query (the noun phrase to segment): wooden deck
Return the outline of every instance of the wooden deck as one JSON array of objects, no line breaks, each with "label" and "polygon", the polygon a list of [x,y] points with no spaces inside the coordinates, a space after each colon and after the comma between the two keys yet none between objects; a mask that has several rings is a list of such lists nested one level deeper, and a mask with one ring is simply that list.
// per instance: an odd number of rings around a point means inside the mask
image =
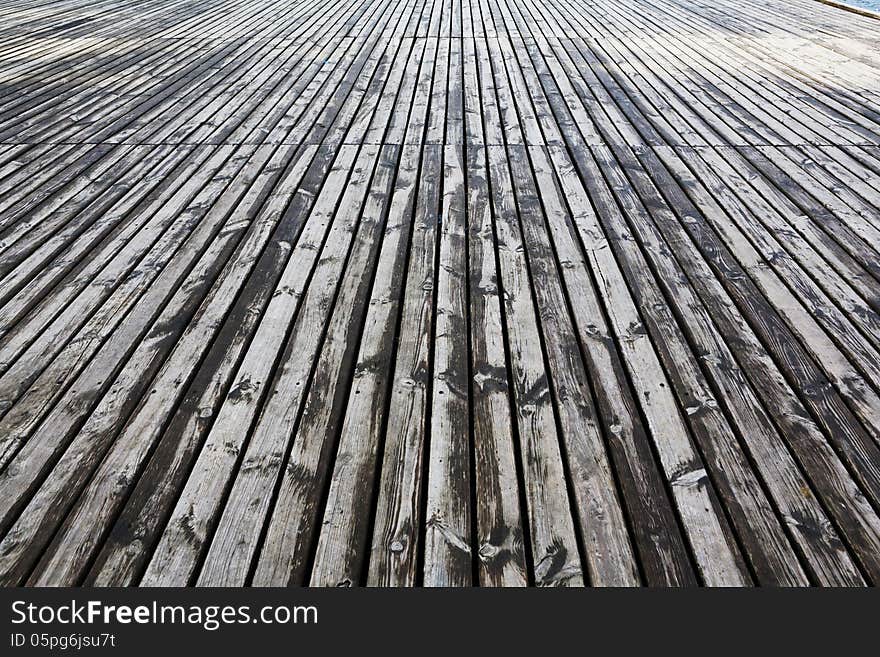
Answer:
[{"label": "wooden deck", "polygon": [[803,0],[0,0],[0,581],[4,584],[184,585],[856,585],[880,583],[880,20]]}]

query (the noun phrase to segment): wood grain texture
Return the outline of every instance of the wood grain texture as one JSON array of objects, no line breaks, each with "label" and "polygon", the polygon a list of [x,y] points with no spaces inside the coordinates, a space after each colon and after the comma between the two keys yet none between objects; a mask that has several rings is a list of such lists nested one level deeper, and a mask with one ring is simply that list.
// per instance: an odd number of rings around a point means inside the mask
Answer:
[{"label": "wood grain texture", "polygon": [[880,581],[880,22],[812,0],[717,0],[379,0],[45,1],[4,0],[0,37],[0,384],[0,583],[5,585],[510,586],[860,586]]}]

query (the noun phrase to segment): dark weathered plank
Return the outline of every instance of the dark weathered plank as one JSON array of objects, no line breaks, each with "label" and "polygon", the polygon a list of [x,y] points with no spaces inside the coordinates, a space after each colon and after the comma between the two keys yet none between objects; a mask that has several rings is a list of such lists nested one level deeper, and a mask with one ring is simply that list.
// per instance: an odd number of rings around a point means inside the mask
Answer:
[{"label": "dark weathered plank", "polygon": [[0,45],[0,388],[0,581],[6,584],[187,585],[853,585],[880,584],[880,50],[880,22],[811,0],[688,2],[681,0],[218,0],[212,1],[4,0]]}]

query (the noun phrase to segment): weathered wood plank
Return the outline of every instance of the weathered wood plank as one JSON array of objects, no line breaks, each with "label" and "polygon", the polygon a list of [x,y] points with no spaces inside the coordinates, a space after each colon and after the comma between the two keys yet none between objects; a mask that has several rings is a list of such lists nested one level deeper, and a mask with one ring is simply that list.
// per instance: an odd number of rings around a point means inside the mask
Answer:
[{"label": "weathered wood plank", "polygon": [[880,585],[880,47],[880,23],[810,0],[687,2],[683,0],[247,0],[116,2],[1,0],[0,97],[0,582],[8,584],[457,585]]}]

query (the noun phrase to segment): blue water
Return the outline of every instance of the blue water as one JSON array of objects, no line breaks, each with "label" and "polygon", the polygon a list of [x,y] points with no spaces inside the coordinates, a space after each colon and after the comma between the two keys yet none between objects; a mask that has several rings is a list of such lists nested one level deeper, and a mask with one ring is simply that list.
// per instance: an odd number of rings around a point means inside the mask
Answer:
[{"label": "blue water", "polygon": [[853,6],[869,9],[875,11],[880,12],[880,0],[841,0],[844,2]]}]

